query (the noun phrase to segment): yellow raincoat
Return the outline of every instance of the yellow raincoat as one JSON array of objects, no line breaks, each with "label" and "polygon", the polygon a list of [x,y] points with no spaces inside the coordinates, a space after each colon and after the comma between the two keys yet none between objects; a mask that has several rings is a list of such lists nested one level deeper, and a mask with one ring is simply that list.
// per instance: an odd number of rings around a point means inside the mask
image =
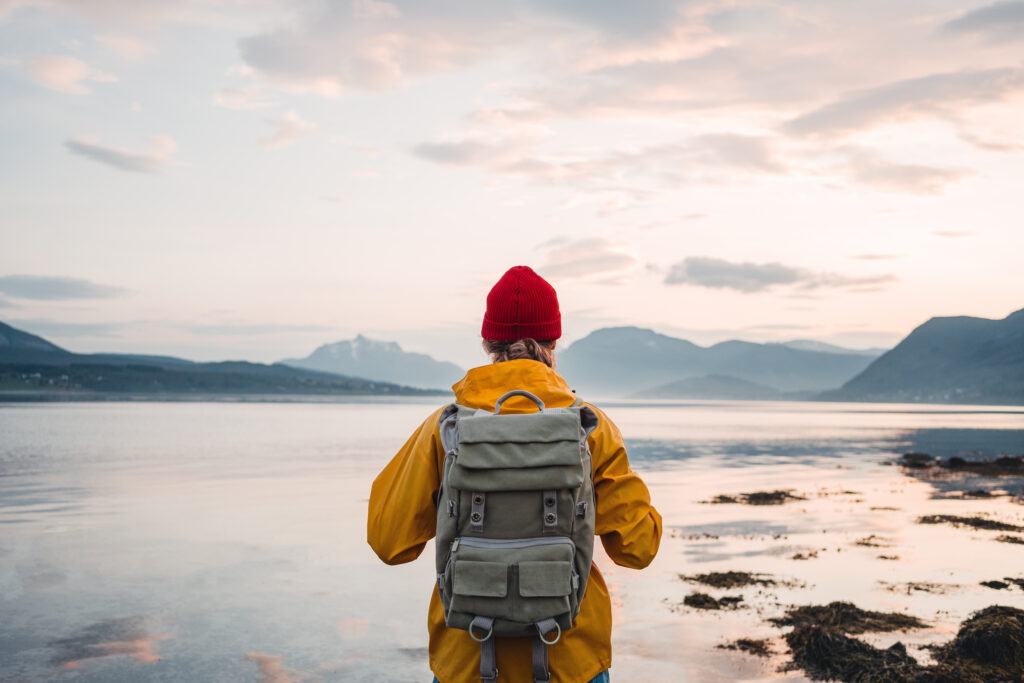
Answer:
[{"label": "yellow raincoat", "polygon": [[[436,513],[434,497],[439,490],[444,457],[438,425],[441,408],[426,419],[374,481],[369,502],[367,537],[370,545],[384,563],[397,564],[415,560],[435,533]],[[596,531],[606,551],[616,564],[639,569],[649,565],[658,551],[662,528],[661,516],[651,505],[648,490],[639,476],[630,469],[620,431],[599,409],[593,408],[601,421],[589,438],[596,500]],[[552,683],[584,683],[611,666],[611,609],[608,589],[597,567],[592,565],[588,586],[573,628],[563,634],[558,643],[548,649]],[[493,409],[496,399],[511,389],[524,389],[538,396],[549,407],[567,407],[576,399],[564,379],[542,362],[520,359],[471,369],[453,388],[457,402],[468,407]],[[479,681],[480,646],[465,631],[447,628],[435,583],[428,615],[430,667],[441,683],[471,683]],[[496,646],[499,679],[508,683],[532,680],[530,638],[498,638]],[[537,409],[529,399],[513,396],[503,406],[503,412],[529,412]]]}]

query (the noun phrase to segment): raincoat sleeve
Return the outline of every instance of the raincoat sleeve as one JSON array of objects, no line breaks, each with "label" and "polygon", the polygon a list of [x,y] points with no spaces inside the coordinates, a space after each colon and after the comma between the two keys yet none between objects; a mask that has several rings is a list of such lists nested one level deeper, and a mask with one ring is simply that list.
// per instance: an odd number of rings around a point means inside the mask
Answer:
[{"label": "raincoat sleeve", "polygon": [[644,482],[630,467],[623,439],[617,426],[602,412],[596,409],[600,421],[589,441],[593,461],[596,504],[596,520],[595,533],[600,536],[605,550],[617,565],[640,569],[650,564],[659,549],[662,530],[662,517],[651,504],[649,492]]},{"label": "raincoat sleeve", "polygon": [[369,502],[367,524],[367,541],[381,560],[391,565],[412,561],[420,555],[427,541],[434,537],[436,530],[436,516],[435,497],[440,486],[439,453],[443,453],[438,426],[441,408],[425,420],[373,482]]}]

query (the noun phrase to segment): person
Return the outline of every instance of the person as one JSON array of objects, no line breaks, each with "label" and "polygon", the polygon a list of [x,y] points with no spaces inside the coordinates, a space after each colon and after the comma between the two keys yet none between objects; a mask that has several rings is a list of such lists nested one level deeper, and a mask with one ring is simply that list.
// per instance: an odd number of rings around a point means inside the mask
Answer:
[{"label": "person", "polygon": [[[471,408],[493,410],[496,400],[511,389],[524,389],[538,396],[549,407],[568,407],[576,400],[573,390],[555,370],[555,344],[561,333],[561,319],[556,292],[552,286],[527,266],[517,266],[508,270],[490,291],[482,327],[483,344],[493,363],[472,369],[453,388],[457,403]],[[435,533],[437,496],[445,455],[437,425],[443,408],[430,414],[373,482],[368,509],[367,541],[381,560],[392,565],[415,560]],[[663,521],[651,503],[647,486],[630,467],[621,432],[603,412],[584,401],[599,417],[599,425],[588,437],[596,502],[595,535],[599,536],[609,557],[618,565],[640,570],[650,564],[659,549]],[[576,622],[549,651],[551,682],[579,683],[608,681],[611,662],[611,606],[608,588],[594,564]],[[430,667],[439,683],[468,683],[479,680],[480,647],[466,631],[446,627],[443,609],[435,584],[429,607],[428,620]],[[529,638],[496,638],[496,650],[500,681],[533,681]],[[530,401],[508,402],[505,412],[525,412],[536,409]]]}]

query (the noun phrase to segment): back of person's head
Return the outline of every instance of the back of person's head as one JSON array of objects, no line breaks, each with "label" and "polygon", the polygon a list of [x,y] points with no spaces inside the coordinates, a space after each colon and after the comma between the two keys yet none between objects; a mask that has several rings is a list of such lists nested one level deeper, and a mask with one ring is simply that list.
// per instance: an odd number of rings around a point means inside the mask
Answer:
[{"label": "back of person's head", "polygon": [[527,266],[515,266],[507,271],[489,292],[481,332],[484,348],[495,363],[517,359],[529,359],[542,362],[553,368],[555,363],[554,350],[556,341],[561,335],[561,318],[556,292],[550,284]]}]

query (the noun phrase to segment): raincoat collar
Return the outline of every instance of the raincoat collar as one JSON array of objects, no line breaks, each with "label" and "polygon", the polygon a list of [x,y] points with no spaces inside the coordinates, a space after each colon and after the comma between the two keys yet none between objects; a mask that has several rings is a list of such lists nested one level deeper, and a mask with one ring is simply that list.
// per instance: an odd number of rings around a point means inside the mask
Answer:
[{"label": "raincoat collar", "polygon": [[[528,359],[517,359],[470,369],[464,378],[452,386],[457,403],[472,408],[492,410],[497,399],[507,392],[516,389],[523,389],[536,395],[549,407],[565,407],[571,405],[575,399],[575,395],[565,380],[551,368],[541,362]],[[512,397],[503,405],[502,412],[532,412],[536,409],[531,401],[522,397]]]}]

